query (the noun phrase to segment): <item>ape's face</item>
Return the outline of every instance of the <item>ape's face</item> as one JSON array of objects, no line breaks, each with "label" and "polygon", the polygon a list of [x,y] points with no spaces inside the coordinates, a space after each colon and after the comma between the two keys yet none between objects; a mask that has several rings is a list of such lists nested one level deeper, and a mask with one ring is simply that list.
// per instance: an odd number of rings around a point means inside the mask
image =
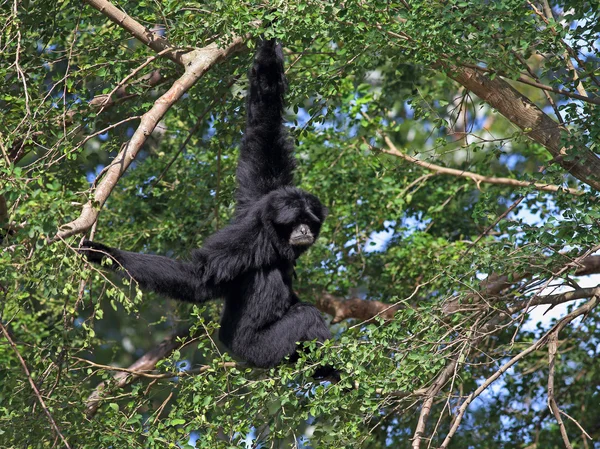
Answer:
[{"label": "ape's face", "polygon": [[280,239],[298,251],[302,252],[312,245],[318,237],[321,226],[327,214],[327,210],[321,203],[316,196],[295,188],[285,188],[274,191],[269,201],[269,217]]},{"label": "ape's face", "polygon": [[293,246],[309,246],[313,244],[316,239],[315,235],[308,224],[301,223],[292,229],[288,242]]}]

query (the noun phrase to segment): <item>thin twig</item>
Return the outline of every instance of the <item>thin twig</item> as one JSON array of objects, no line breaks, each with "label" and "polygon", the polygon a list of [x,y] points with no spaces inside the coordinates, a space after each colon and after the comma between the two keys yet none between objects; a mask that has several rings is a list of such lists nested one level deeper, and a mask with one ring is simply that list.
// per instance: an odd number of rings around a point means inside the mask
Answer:
[{"label": "thin twig", "polygon": [[593,439],[585,429],[580,425],[578,421],[562,410],[560,410],[560,413],[572,421],[579,429],[582,432],[584,439],[586,438],[590,440],[594,440]]},{"label": "thin twig", "polygon": [[465,253],[469,252],[473,248],[474,248],[479,241],[483,238],[501,221],[507,216],[524,200],[525,196],[520,196],[517,200],[512,203],[497,219],[485,229],[467,249]]},{"label": "thin twig", "polygon": [[564,191],[574,195],[581,195],[584,193],[576,189],[542,183],[522,181],[516,179],[499,177],[490,177],[481,175],[473,172],[445,167],[421,160],[399,151],[387,135],[383,135],[386,144],[389,149],[380,149],[381,152],[399,157],[424,168],[435,172],[441,174],[463,177],[471,180],[477,184],[482,183],[501,185],[507,185],[517,187],[533,187],[538,190],[552,192]]},{"label": "thin twig", "polygon": [[31,387],[40,405],[47,417],[52,427],[67,449],[71,449],[71,447],[66,439],[61,432],[44,401],[41,394],[32,378],[29,370],[16,345],[10,336],[7,330],[0,320],[0,329],[3,333],[9,344],[15,353],[21,365]]},{"label": "thin twig", "polygon": [[164,408],[168,402],[172,397],[174,393],[175,392],[171,391],[167,398],[166,398],[156,412],[156,416],[153,422],[153,425],[155,425],[159,418]]},{"label": "thin twig", "polygon": [[106,106],[110,105],[113,101],[112,99],[113,95],[131,79],[145,67],[149,64],[163,55],[170,50],[166,49],[155,55],[148,57],[145,62],[136,68],[128,75],[122,80],[104,97],[102,102],[100,111],[97,113],[99,114],[105,110]]}]

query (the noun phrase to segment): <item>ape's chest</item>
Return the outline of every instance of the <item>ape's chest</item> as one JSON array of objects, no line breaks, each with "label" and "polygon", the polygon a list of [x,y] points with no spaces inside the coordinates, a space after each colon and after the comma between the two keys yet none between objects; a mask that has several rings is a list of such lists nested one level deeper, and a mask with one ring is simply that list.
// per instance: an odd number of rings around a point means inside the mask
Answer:
[{"label": "ape's chest", "polygon": [[239,284],[233,288],[226,300],[222,324],[232,324],[236,326],[242,326],[262,327],[281,318],[290,307],[296,303],[297,299],[293,292],[291,282],[293,274],[288,266],[280,268],[262,269],[246,273],[240,280]]}]

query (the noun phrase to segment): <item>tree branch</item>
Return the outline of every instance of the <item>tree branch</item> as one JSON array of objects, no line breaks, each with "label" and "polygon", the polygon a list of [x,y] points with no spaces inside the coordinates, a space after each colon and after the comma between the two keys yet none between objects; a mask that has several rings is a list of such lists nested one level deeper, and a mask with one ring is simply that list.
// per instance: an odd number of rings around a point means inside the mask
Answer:
[{"label": "tree branch", "polygon": [[323,312],[332,316],[331,324],[336,324],[345,319],[354,318],[363,321],[368,321],[372,319],[376,316],[380,316],[385,320],[391,320],[398,309],[399,305],[385,303],[378,301],[366,300],[358,298],[343,299],[327,293],[325,293],[316,299],[316,307]]},{"label": "tree branch", "polygon": [[575,275],[580,276],[588,275],[593,274],[600,273],[600,255],[593,255],[587,257],[581,261],[578,265],[578,267],[575,272]]},{"label": "tree branch", "polygon": [[160,36],[155,33],[132,18],[126,13],[115,6],[107,0],[84,0],[91,6],[98,10],[116,24],[128,31],[137,39],[158,53],[162,53],[168,58],[180,65],[186,65],[183,56],[188,50],[182,50],[171,45],[167,39]]},{"label": "tree branch", "polygon": [[527,308],[539,305],[549,305],[553,306],[567,302],[573,301],[575,300],[589,298],[596,294],[597,291],[600,291],[600,284],[599,286],[588,288],[582,288],[558,294],[542,296],[536,296],[529,300],[521,301],[519,304],[509,308],[509,312],[513,313],[527,307]]},{"label": "tree branch", "polygon": [[489,377],[473,392],[467,397],[461,405],[457,417],[439,449],[446,449],[461,423],[462,419],[466,410],[472,401],[476,398],[512,366],[529,354],[537,350],[547,343],[550,336],[555,332],[559,332],[568,324],[578,317],[587,314],[597,306],[599,302],[600,287],[596,287],[590,300],[575,310],[565,316],[557,323],[545,334],[533,344],[512,358],[500,367],[494,374]]},{"label": "tree branch", "polygon": [[[493,273],[480,283],[480,289],[477,295],[486,298],[492,298],[501,295],[504,290],[511,287],[526,278],[531,276],[533,273],[528,272],[524,273],[516,273],[511,276],[502,274]],[[590,297],[584,293],[582,297],[574,297],[580,293],[568,292],[563,294],[550,295],[532,300],[526,301],[509,309],[511,313],[521,310],[528,305],[534,305],[560,303],[583,298]],[[577,267],[574,274],[577,276],[583,276],[593,274],[600,273],[600,256],[596,255],[592,255],[584,258],[580,261],[576,260],[568,264]],[[444,306],[444,313],[449,314],[460,311],[460,304],[456,298],[451,298]],[[579,292],[590,289],[580,289]]]},{"label": "tree branch", "polygon": [[[596,189],[600,191],[600,160],[596,154],[586,148],[566,148],[561,146],[561,135],[564,129],[527,98],[505,81],[498,77],[492,79],[476,70],[470,68],[453,66],[446,66],[449,77],[453,79],[471,91],[524,131],[529,138],[545,147],[554,156],[554,161],[578,179]],[[564,160],[566,155],[569,160]]]},{"label": "tree branch", "polygon": [[428,390],[426,394],[426,398],[421,408],[421,410],[415,431],[412,443],[412,449],[419,449],[421,441],[425,433],[427,423],[435,398],[440,391],[453,374],[458,364],[458,359],[454,359],[449,363],[446,366],[438,375],[435,379],[434,382]]},{"label": "tree branch", "polygon": [[563,421],[560,415],[560,410],[556,401],[554,393],[555,363],[558,344],[558,332],[554,332],[549,337],[548,345],[549,361],[549,368],[547,392],[547,402],[549,407],[557,422],[564,444],[567,449],[573,449],[571,444]]},{"label": "tree branch", "polygon": [[[551,92],[581,101],[590,103],[600,105],[600,98],[592,97],[585,95],[559,89],[542,83],[537,80],[536,81],[532,81],[523,76],[520,76],[513,80],[515,81],[535,87],[548,92]],[[494,73],[508,79],[512,79],[510,75],[502,71],[479,66],[474,64],[460,63],[461,66],[476,70],[485,73]],[[515,56],[522,59],[516,52]],[[534,76],[530,73],[532,77]]]},{"label": "tree branch", "polygon": [[[346,319],[357,319],[361,321],[368,321],[380,315],[384,320],[391,320],[396,312],[402,307],[398,304],[391,304],[379,301],[363,299],[357,297],[346,299],[327,293],[316,296],[315,305],[320,311],[333,317],[331,323],[336,324]],[[529,300],[523,301],[508,310],[512,313],[521,310],[526,306],[545,305],[554,305],[579,299],[589,298],[593,293],[596,287],[576,290],[553,295],[540,296]],[[487,298],[497,297],[505,290],[531,275],[531,273],[524,273],[510,277],[506,275],[498,275],[493,273],[480,283],[480,288],[477,295]],[[579,264],[579,268],[574,272],[578,276],[600,273],[600,256],[595,255],[584,258]],[[451,299],[444,307],[445,313],[450,314],[459,310],[459,304]]]},{"label": "tree branch", "polygon": [[[213,367],[210,365],[203,365],[199,367],[183,371],[161,373],[157,374],[150,373],[155,367],[150,367],[143,371],[128,368],[124,368],[110,365],[105,365],[96,363],[89,360],[78,357],[72,357],[72,358],[87,364],[93,367],[100,369],[125,373],[132,375],[134,376],[128,380],[132,380],[136,377],[143,377],[151,379],[167,379],[179,376],[179,377],[194,374],[199,374],[207,371]],[[225,368],[240,367],[245,365],[242,363],[230,362],[224,362],[218,365]]]}]

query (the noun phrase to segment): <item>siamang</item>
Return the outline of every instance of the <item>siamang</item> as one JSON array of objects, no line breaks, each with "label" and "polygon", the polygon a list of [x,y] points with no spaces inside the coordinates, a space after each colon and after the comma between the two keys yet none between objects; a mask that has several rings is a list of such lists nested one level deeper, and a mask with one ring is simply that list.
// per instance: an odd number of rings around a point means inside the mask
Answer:
[{"label": "siamang", "polygon": [[[294,187],[293,178],[295,168],[294,147],[283,123],[284,93],[287,87],[281,45],[272,40],[262,40],[259,45],[249,76],[246,128],[241,145],[237,173],[236,209],[231,223],[209,237],[201,248],[193,250],[190,263],[161,256],[134,253],[110,247],[96,242],[84,241],[81,250],[90,262],[101,263],[105,256],[113,260],[112,267],[131,277],[142,287],[178,300],[197,303],[220,297],[225,299],[219,337],[231,352],[252,365],[265,368],[276,366],[286,357],[297,359],[297,343],[314,340],[322,342],[330,338],[331,334],[319,311],[312,305],[301,302],[292,289],[295,260],[313,244],[318,236],[327,211],[316,196]],[[338,378],[337,371],[330,367],[320,367],[313,376]]]}]

